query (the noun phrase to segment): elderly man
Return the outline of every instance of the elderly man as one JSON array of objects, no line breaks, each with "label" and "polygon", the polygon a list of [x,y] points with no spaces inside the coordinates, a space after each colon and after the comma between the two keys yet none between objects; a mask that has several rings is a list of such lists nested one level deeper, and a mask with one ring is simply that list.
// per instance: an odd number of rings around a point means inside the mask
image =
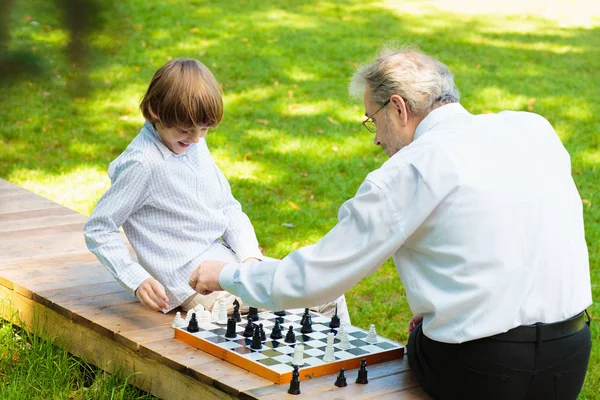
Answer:
[{"label": "elderly man", "polygon": [[350,88],[363,94],[366,111],[365,127],[376,135],[374,140],[391,158],[367,176],[354,197],[341,205],[338,224],[317,244],[296,250],[281,260],[241,265],[205,262],[192,275],[199,293],[224,289],[241,297],[246,303],[273,310],[326,303],[345,292],[392,257],[404,285],[411,310],[415,314],[409,325],[408,359],[418,381],[433,398],[468,399],[576,399],[584,381],[591,347],[591,334],[583,311],[592,303],[588,256],[584,235],[581,200],[571,176],[569,156],[549,122],[533,113],[504,111],[497,114],[472,115],[460,105],[452,74],[444,64],[412,48],[383,52],[377,60],[357,71]]}]

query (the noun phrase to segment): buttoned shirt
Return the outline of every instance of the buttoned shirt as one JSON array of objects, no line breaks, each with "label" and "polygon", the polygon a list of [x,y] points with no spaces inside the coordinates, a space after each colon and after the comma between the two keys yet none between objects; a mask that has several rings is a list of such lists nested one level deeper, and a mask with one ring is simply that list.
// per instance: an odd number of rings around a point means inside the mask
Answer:
[{"label": "buttoned shirt", "polygon": [[[582,202],[571,175],[570,158],[551,125],[542,117],[533,113],[504,111],[496,114],[472,115],[456,102],[433,110],[418,125],[412,142],[367,176],[354,197],[343,204],[339,211],[339,222],[317,243],[293,252],[280,261],[244,264],[229,264],[220,272],[219,283],[224,289],[241,297],[245,303],[269,309],[279,309],[303,307],[326,302],[345,292],[392,257],[402,281],[412,313],[423,315],[423,332],[431,339],[448,343],[460,343],[500,333],[520,325],[561,321],[578,314],[592,303],[588,256],[584,233]],[[382,325],[386,321],[370,321]]]},{"label": "buttoned shirt", "polygon": [[[255,233],[250,221],[231,192],[228,182],[212,159],[204,138],[189,147],[183,154],[177,155],[166,147],[152,124],[146,122],[142,130],[121,155],[109,165],[109,174],[112,185],[99,201],[84,228],[85,239],[88,247],[123,286],[133,293],[143,281],[152,276],[164,285],[169,301],[169,307],[174,308],[195,292],[188,285],[189,276],[201,260],[214,258],[219,259],[225,245],[231,248],[240,262],[249,257],[261,257]],[[131,257],[119,230],[121,226],[137,255],[137,261]]]}]

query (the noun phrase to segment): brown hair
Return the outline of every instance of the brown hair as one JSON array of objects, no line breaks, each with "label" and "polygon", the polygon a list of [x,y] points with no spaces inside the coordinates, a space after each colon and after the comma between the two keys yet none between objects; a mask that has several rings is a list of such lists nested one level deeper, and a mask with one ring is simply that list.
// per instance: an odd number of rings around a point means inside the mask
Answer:
[{"label": "brown hair", "polygon": [[158,122],[167,127],[191,127],[195,126],[210,127],[216,127],[220,122],[223,116],[223,104],[221,90],[214,76],[206,66],[197,60],[193,59],[175,59],[165,64],[156,71],[142,100],[140,106],[144,118],[152,123]]}]

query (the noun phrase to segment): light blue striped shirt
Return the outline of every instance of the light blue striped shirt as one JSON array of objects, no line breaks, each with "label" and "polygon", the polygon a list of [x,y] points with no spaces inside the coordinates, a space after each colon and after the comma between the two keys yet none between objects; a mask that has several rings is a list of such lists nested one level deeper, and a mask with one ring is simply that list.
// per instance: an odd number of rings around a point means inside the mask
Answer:
[{"label": "light blue striped shirt", "polygon": [[[210,259],[222,253],[224,245],[220,237],[231,247],[239,261],[252,257],[262,257],[252,224],[231,192],[229,184],[212,159],[204,138],[189,147],[185,153],[178,155],[169,150],[163,143],[158,133],[150,123],[146,122],[142,130],[121,155],[110,164],[108,172],[112,185],[97,204],[84,229],[84,234],[88,248],[115,277],[121,284],[133,293],[144,280],[152,276],[164,285],[171,309],[182,303],[186,298],[195,293],[188,285],[188,277],[202,259]],[[137,263],[131,256],[119,230],[121,225],[138,258]]]}]

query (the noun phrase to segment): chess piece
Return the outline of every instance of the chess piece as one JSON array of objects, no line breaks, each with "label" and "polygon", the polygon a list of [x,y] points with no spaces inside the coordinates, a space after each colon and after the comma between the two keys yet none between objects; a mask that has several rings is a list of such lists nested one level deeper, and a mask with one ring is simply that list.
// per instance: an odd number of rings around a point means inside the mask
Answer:
[{"label": "chess piece", "polygon": [[275,340],[282,339],[283,336],[281,330],[281,326],[278,320],[276,320],[275,324],[271,332],[270,338]]},{"label": "chess piece", "polygon": [[262,347],[261,339],[260,330],[259,326],[255,325],[254,326],[254,334],[253,332],[252,342],[250,348],[256,350],[260,350]]},{"label": "chess piece", "polygon": [[299,371],[299,367],[297,366],[292,367],[294,368],[292,374],[292,378],[288,392],[290,394],[294,395],[298,395],[301,393],[300,388]]},{"label": "chess piece", "polygon": [[347,381],[344,368],[341,368],[338,376],[335,382],[335,386],[340,387],[346,387],[347,385]]},{"label": "chess piece", "polygon": [[329,327],[332,328],[339,328],[340,326],[340,319],[337,313],[338,308],[336,304],[335,312],[329,324]]},{"label": "chess piece", "polygon": [[286,315],[286,311],[284,310],[280,311],[275,311],[273,314],[279,317],[282,317]]},{"label": "chess piece", "polygon": [[250,321],[251,319],[254,323],[255,322],[259,320],[258,312],[258,309],[254,307],[249,307],[249,312],[247,316],[247,320]]},{"label": "chess piece", "polygon": [[334,352],[333,341],[334,343],[334,335],[332,332],[328,332],[330,333],[327,333],[327,345],[325,350],[325,354],[323,358],[323,361],[327,362],[331,362],[335,361]]},{"label": "chess piece", "polygon": [[293,330],[293,328],[290,324],[288,331],[284,340],[285,343],[295,343],[296,341],[295,334]]},{"label": "chess piece", "polygon": [[233,309],[232,318],[238,323],[240,323],[242,321],[241,316],[239,309],[240,309],[240,304],[236,297],[233,303],[234,308]]},{"label": "chess piece", "polygon": [[349,339],[347,331],[345,325],[342,325],[339,330],[337,336],[340,341],[338,345],[339,348],[343,350],[348,350],[351,346],[349,342]]},{"label": "chess piece", "polygon": [[198,324],[195,313],[192,313],[192,315],[189,323],[186,329],[187,329],[188,332],[194,333],[199,331],[200,330]]},{"label": "chess piece", "polygon": [[224,325],[227,324],[227,301],[226,297],[222,296],[218,301],[218,308],[216,312],[216,323],[220,325]]},{"label": "chess piece", "polygon": [[365,339],[366,342],[371,344],[379,342],[378,341],[377,336],[374,324],[370,324],[370,326],[368,334],[366,338]]},{"label": "chess piece", "polygon": [[266,334],[264,330],[263,324],[261,322],[259,325],[259,331],[261,339],[261,341],[266,341]]},{"label": "chess piece", "polygon": [[193,308],[193,312],[195,312],[197,316],[197,317],[201,315],[204,310],[205,312],[205,309],[203,305],[202,304],[198,304]]},{"label": "chess piece", "polygon": [[300,324],[300,325],[304,325],[307,319],[310,318],[310,313],[308,308],[305,308],[304,313],[301,319]]},{"label": "chess piece", "polygon": [[301,366],[304,364],[303,358],[304,346],[301,344],[297,344],[294,349],[294,351],[292,365]]},{"label": "chess piece", "polygon": [[201,322],[206,323],[210,323],[212,318],[212,313],[208,310],[204,310],[201,315]]},{"label": "chess piece", "polygon": [[228,318],[227,323],[227,330],[225,336],[227,338],[235,338],[237,337],[236,328],[236,322],[234,318]]},{"label": "chess piece", "polygon": [[301,333],[304,334],[311,333],[313,332],[311,320],[310,315],[309,317],[305,319],[303,326],[302,324]]},{"label": "chess piece", "polygon": [[255,326],[252,321],[253,320],[249,320],[245,328],[243,335],[245,337],[252,337],[254,332],[254,328]]},{"label": "chess piece", "polygon": [[360,365],[360,368],[358,372],[358,376],[356,382],[358,384],[368,384],[368,372],[366,366],[366,359],[362,358]]},{"label": "chess piece", "polygon": [[191,320],[192,314],[194,314],[194,312],[192,308],[191,310],[189,310],[186,314],[185,323],[186,321],[186,325],[187,327],[187,323],[188,325],[190,320]]},{"label": "chess piece", "polygon": [[173,328],[182,328],[186,326],[186,321],[181,317],[181,313],[180,312],[176,312],[176,315],[173,322],[172,327]]}]

